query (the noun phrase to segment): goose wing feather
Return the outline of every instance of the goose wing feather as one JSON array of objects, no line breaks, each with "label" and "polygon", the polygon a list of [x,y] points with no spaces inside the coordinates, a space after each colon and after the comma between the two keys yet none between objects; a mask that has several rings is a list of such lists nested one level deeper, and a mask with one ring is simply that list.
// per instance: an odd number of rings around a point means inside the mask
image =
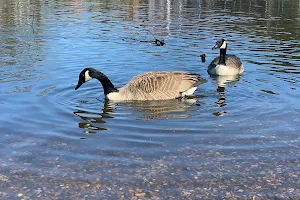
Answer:
[{"label": "goose wing feather", "polygon": [[209,71],[210,72],[214,67],[215,69],[216,65],[218,65],[220,56],[216,57],[209,65],[207,71]]},{"label": "goose wing feather", "polygon": [[149,100],[171,99],[180,97],[181,93],[191,88],[199,85],[203,80],[198,74],[194,74],[185,72],[165,72],[147,72],[134,77],[123,87],[119,91],[125,96],[135,96],[135,98]]},{"label": "goose wing feather", "polygon": [[233,55],[226,55],[225,57],[225,61],[226,65],[230,66],[231,67],[241,68],[242,64],[240,60],[237,56]]}]

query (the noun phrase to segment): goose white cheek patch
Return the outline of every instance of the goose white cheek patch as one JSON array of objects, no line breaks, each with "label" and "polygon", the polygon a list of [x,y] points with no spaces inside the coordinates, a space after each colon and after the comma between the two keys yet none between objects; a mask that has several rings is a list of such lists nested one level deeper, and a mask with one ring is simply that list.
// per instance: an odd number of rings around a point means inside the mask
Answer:
[{"label": "goose white cheek patch", "polygon": [[89,71],[88,69],[85,73],[85,82],[86,82],[92,79],[93,78],[89,75]]},{"label": "goose white cheek patch", "polygon": [[220,48],[221,49],[225,49],[227,45],[225,40]]}]

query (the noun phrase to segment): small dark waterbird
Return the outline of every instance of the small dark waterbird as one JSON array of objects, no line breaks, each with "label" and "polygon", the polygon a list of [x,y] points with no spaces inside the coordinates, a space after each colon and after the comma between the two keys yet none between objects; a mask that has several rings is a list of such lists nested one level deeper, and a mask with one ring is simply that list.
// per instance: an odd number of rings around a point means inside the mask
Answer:
[{"label": "small dark waterbird", "polygon": [[118,89],[115,87],[107,76],[101,72],[93,68],[85,68],[80,72],[79,77],[78,83],[74,90],[76,90],[83,84],[94,78],[99,80],[103,86],[105,98],[114,101],[120,101],[143,100],[163,100],[181,98],[187,97],[193,95],[198,85],[207,82],[206,79],[201,78],[200,75],[192,73],[186,72],[165,72],[167,71],[149,72],[143,73],[134,77],[124,86]]},{"label": "small dark waterbird", "polygon": [[240,60],[237,56],[233,55],[226,54],[227,46],[226,40],[222,39],[217,41],[215,45],[212,49],[213,50],[219,48],[220,50],[220,56],[216,57],[210,64],[208,67],[207,72],[212,75],[238,75],[243,73],[244,69],[243,65]]}]

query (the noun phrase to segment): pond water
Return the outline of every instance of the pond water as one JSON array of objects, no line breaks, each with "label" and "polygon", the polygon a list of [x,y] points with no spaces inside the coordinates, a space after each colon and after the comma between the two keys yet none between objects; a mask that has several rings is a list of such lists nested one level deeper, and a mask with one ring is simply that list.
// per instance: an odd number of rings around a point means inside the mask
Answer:
[{"label": "pond water", "polygon": [[[95,1],[71,0],[57,1],[1,0],[0,7],[0,130],[0,199],[7,199],[199,199],[300,199],[300,136],[299,132],[300,124],[300,0],[237,1],[203,0]],[[79,72],[86,67],[93,67],[105,73],[117,87],[121,87],[135,75],[148,71],[186,71],[197,73],[208,80],[196,90],[197,99],[186,101],[175,100],[164,101],[115,103],[104,101],[103,87],[95,79],[75,91]],[[205,72],[209,63],[219,52],[211,50],[216,40],[224,37],[228,42],[228,52],[240,56],[246,71],[241,77],[211,77]],[[157,46],[151,42],[156,38],[165,42],[165,46]],[[200,54],[206,54],[206,62],[201,61]]]}]

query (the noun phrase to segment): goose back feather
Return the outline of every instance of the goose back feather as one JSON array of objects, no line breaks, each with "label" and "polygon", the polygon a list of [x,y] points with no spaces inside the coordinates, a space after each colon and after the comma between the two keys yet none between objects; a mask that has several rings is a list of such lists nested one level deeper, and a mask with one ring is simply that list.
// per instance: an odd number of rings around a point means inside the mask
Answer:
[{"label": "goose back feather", "polygon": [[118,95],[112,94],[107,97],[111,97],[111,99],[116,98],[116,100],[160,100],[173,99],[183,97],[187,94],[187,95],[191,95],[189,91],[196,88],[204,80],[198,75],[185,72],[147,72],[134,77],[123,87],[119,89]]}]

